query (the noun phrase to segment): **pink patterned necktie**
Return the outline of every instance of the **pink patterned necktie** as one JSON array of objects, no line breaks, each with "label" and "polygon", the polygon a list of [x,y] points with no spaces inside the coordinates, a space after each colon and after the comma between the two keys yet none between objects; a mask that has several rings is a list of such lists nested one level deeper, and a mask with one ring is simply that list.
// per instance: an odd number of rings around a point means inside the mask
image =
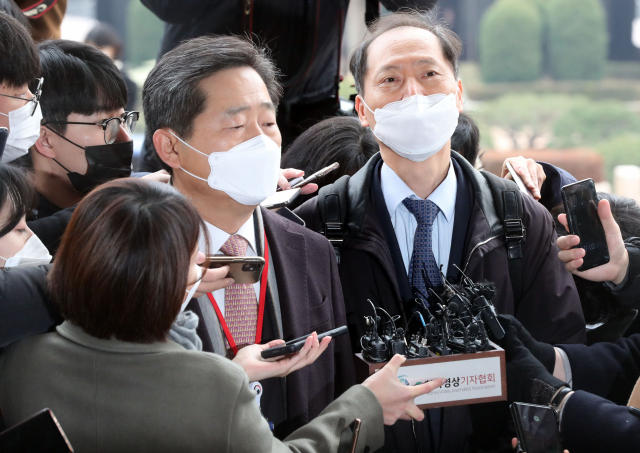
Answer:
[{"label": "pink patterned necktie", "polygon": [[[238,349],[254,343],[256,334],[258,311],[258,305],[256,295],[253,284],[234,284],[225,288],[225,320]],[[230,236],[220,249],[221,252],[228,256],[245,256],[249,243],[244,237],[235,234]],[[225,343],[228,351],[231,349],[225,337]]]}]

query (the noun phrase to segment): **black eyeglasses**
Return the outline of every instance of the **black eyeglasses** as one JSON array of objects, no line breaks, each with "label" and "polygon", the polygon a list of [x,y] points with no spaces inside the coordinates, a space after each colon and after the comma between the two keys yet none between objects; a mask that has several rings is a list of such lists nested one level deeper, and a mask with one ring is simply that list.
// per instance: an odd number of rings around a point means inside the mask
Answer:
[{"label": "black eyeglasses", "polygon": [[130,136],[133,134],[139,118],[140,112],[134,111],[129,112],[125,112],[119,117],[113,117],[96,123],[82,122],[50,121],[43,123],[43,125],[56,124],[66,124],[93,125],[102,127],[104,131],[104,139],[106,144],[111,144],[115,142],[121,125]]},{"label": "black eyeglasses", "polygon": [[33,108],[31,112],[30,116],[33,116],[37,108],[41,95],[44,78],[41,78],[34,79],[38,81],[37,87],[34,92],[34,96],[30,99],[26,99],[22,97],[13,96],[2,94],[0,96],[16,99],[22,100],[28,102],[33,102],[34,104]]}]

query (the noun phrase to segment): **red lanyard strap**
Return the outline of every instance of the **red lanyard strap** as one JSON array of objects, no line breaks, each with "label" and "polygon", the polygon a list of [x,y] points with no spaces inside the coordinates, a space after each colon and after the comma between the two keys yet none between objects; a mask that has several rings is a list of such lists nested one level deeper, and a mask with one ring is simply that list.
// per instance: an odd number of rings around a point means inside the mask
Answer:
[{"label": "red lanyard strap", "polygon": [[[257,322],[255,343],[259,344],[261,340],[264,315],[268,274],[269,260],[269,251],[267,238],[265,231],[264,244],[265,244],[264,251],[265,266],[262,271],[261,280],[260,293]],[[235,356],[238,352],[238,348],[235,342],[218,305],[212,293],[206,293],[215,311],[229,345],[233,351]]]}]

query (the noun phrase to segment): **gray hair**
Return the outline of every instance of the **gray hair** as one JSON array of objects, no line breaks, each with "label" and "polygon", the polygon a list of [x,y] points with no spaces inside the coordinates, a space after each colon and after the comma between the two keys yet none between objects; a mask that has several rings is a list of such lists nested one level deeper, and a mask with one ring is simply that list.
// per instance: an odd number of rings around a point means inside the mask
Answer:
[{"label": "gray hair", "polygon": [[[273,104],[277,106],[282,95],[282,89],[279,83],[279,72],[265,48],[258,46],[243,38],[232,36],[203,36],[186,41],[163,56],[147,77],[143,87],[143,108],[147,129],[147,137],[150,142],[155,131],[165,127],[173,129],[182,139],[187,140],[191,137],[195,118],[205,110],[207,95],[198,85],[201,81],[223,70],[239,67],[250,67],[260,75],[266,86]],[[162,163],[165,170],[171,170],[166,164]]]},{"label": "gray hair", "polygon": [[369,34],[356,48],[350,59],[350,70],[354,77],[356,89],[359,94],[364,95],[364,81],[367,71],[367,51],[373,41],[386,32],[399,27],[413,27],[426,30],[437,36],[445,56],[453,68],[454,76],[458,78],[458,60],[462,51],[462,44],[460,38],[443,22],[438,19],[436,11],[424,12],[413,10],[409,10],[388,15],[377,19],[369,28]]}]

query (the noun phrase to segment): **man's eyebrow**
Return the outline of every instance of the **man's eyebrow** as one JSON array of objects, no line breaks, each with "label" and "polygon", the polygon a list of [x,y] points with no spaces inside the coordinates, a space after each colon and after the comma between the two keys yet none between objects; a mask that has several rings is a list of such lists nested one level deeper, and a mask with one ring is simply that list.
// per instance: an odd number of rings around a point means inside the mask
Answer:
[{"label": "man's eyebrow", "polygon": [[[245,111],[250,110],[251,107],[247,105],[240,106],[232,107],[223,112],[225,117],[232,117],[236,115]],[[265,101],[260,103],[260,107],[269,109],[275,111],[275,105],[270,101]]]},{"label": "man's eyebrow", "polygon": [[387,71],[391,70],[395,70],[400,69],[400,66],[398,65],[389,64],[381,67],[377,72],[378,73]]},{"label": "man's eyebrow", "polygon": [[228,117],[232,117],[242,112],[246,111],[250,109],[250,107],[246,105],[242,105],[242,106],[231,107],[224,112],[224,116]]},{"label": "man's eyebrow", "polygon": [[414,66],[423,65],[431,65],[440,66],[440,64],[436,59],[432,58],[428,58],[422,59],[417,61],[413,63]]},{"label": "man's eyebrow", "polygon": [[[413,66],[426,65],[430,64],[433,65],[440,66],[439,62],[436,59],[428,57],[414,62],[412,64]],[[381,67],[377,72],[378,73],[387,71],[400,69],[402,67],[399,65],[393,64],[389,64]]]},{"label": "man's eyebrow", "polygon": [[275,111],[276,109],[274,104],[270,101],[265,101],[261,103],[261,107],[264,108]]}]

